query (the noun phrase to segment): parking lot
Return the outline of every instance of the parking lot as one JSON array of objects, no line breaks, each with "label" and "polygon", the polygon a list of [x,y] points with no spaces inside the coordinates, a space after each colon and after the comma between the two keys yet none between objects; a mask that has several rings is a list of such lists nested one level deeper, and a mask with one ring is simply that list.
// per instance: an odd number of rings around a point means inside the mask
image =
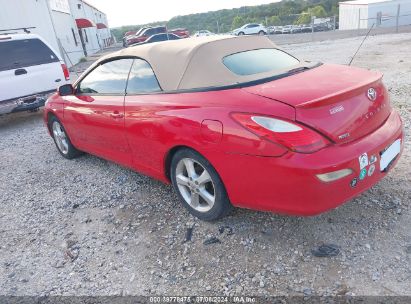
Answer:
[{"label": "parking lot", "polygon": [[[316,217],[292,217],[245,210],[237,210],[222,220],[212,223],[202,222],[193,217],[181,206],[171,187],[107,161],[88,155],[69,161],[59,155],[42,122],[42,113],[21,113],[0,117],[0,237],[0,290],[6,295],[182,295],[335,295],[411,295],[411,138],[410,134],[411,114],[411,33],[369,36],[352,65],[383,71],[385,83],[390,92],[392,104],[401,114],[405,127],[405,149],[398,166],[380,183],[362,195],[337,209]],[[345,39],[282,45],[285,50],[304,59],[347,64],[361,42],[362,36]],[[338,256],[320,258],[313,256],[311,251],[324,243],[336,244],[340,249]],[[187,228],[192,228],[191,240],[186,240]],[[207,242],[214,237],[214,242]]]}]

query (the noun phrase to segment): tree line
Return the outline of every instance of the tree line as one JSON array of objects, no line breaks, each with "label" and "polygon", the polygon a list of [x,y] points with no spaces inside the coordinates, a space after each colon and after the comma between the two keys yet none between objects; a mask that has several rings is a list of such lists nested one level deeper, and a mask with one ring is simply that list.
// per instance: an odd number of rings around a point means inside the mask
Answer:
[{"label": "tree line", "polygon": [[[168,29],[179,28],[186,28],[192,33],[201,30],[207,30],[217,33],[224,33],[229,32],[247,23],[261,23],[267,26],[275,25],[304,24],[310,23],[312,16],[319,17],[338,16],[338,4],[342,0],[282,0],[284,1],[274,3],[254,6],[249,6],[237,8],[220,10],[174,17],[168,21],[150,23],[145,25],[167,25]],[[112,29],[113,35],[120,41],[126,31],[136,31],[144,25],[136,25],[124,26]]]}]

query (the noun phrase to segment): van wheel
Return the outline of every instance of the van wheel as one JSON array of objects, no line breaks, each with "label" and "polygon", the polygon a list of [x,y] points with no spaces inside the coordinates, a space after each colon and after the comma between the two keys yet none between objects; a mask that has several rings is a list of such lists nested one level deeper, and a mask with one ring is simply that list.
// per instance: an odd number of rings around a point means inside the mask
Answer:
[{"label": "van wheel", "polygon": [[51,132],[52,136],[57,148],[61,155],[67,159],[72,159],[77,157],[83,153],[76,149],[72,144],[62,124],[57,118],[53,116],[49,120],[49,128]]},{"label": "van wheel", "polygon": [[188,149],[181,149],[173,156],[171,164],[171,177],[173,186],[185,208],[193,215],[202,220],[211,221],[219,219],[227,215],[233,208],[228,198],[223,182],[213,167],[205,158],[195,151]]}]

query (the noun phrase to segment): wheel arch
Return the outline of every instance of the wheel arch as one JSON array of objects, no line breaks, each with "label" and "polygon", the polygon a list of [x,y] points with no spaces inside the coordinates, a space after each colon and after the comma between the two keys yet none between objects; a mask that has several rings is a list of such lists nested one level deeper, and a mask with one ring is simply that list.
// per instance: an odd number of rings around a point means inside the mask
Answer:
[{"label": "wheel arch", "polygon": [[203,154],[191,147],[186,145],[177,145],[168,150],[164,158],[163,169],[164,167],[164,174],[166,178],[170,183],[171,181],[171,162],[173,157],[179,150],[184,149],[188,149],[200,154],[201,155]]},{"label": "wheel arch", "polygon": [[60,121],[60,122],[63,126],[65,130],[66,134],[70,140],[72,145],[75,147],[74,143],[73,142],[72,137],[70,133],[65,127],[63,123],[61,118],[55,113],[57,112],[52,111],[48,111],[47,116],[47,128],[49,132],[49,133],[53,138],[53,134],[51,129],[50,120],[53,118],[55,118]]},{"label": "wheel arch", "polygon": [[54,112],[50,111],[48,111],[47,115],[46,113],[47,121],[47,128],[50,134],[51,135],[52,135],[52,131],[51,129],[50,122],[53,117],[57,118],[59,121],[60,119]]}]

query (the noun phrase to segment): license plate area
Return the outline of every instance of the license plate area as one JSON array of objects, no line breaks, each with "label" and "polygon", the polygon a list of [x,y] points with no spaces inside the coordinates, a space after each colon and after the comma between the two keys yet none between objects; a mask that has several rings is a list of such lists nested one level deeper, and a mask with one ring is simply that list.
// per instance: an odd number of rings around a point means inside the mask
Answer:
[{"label": "license plate area", "polygon": [[382,172],[386,172],[389,168],[390,166],[396,158],[400,153],[401,149],[401,139],[398,139],[386,149],[384,151],[380,152],[380,171]]}]

